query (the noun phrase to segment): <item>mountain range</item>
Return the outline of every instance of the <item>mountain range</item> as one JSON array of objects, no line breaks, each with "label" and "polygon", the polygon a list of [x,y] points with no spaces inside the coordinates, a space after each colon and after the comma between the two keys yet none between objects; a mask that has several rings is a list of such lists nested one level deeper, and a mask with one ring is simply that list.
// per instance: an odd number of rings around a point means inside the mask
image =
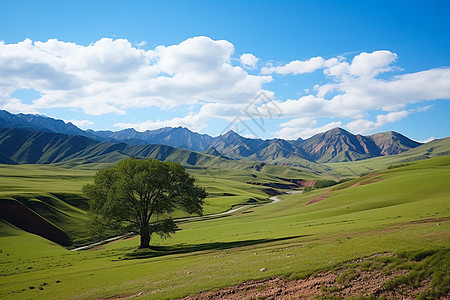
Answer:
[{"label": "mountain range", "polygon": [[12,114],[6,111],[0,110],[0,163],[51,163],[80,157],[89,152],[101,155],[115,151],[125,156],[147,156],[152,155],[166,159],[167,155],[161,153],[167,153],[180,151],[188,157],[203,155],[205,157],[217,157],[223,160],[234,160],[257,161],[273,164],[284,164],[296,166],[307,166],[313,163],[340,162],[360,160],[374,157],[398,154],[420,146],[422,144],[412,140],[399,133],[391,131],[367,136],[353,134],[341,128],[335,128],[304,140],[262,139],[245,138],[232,131],[216,137],[197,133],[181,127],[169,127],[141,132],[131,129],[127,129],[119,131],[103,131],[83,130],[69,122],[38,115],[24,114]]}]

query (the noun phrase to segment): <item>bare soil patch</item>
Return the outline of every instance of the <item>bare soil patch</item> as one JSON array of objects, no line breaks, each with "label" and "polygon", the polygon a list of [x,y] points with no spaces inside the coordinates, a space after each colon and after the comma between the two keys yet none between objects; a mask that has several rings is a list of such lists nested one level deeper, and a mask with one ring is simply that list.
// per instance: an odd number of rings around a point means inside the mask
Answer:
[{"label": "bare soil patch", "polygon": [[238,285],[224,288],[217,291],[209,291],[194,295],[188,296],[182,299],[188,300],[211,299],[311,299],[319,297],[329,298],[332,297],[344,298],[355,297],[368,297],[372,295],[378,297],[384,297],[388,299],[415,299],[418,294],[430,288],[431,284],[429,279],[422,281],[420,286],[415,288],[407,285],[400,285],[394,290],[386,290],[385,283],[389,280],[399,276],[408,274],[409,270],[393,270],[389,272],[385,272],[381,269],[369,269],[362,267],[365,262],[370,262],[374,257],[381,256],[393,256],[393,254],[378,254],[369,258],[359,259],[348,262],[342,265],[342,268],[336,271],[328,271],[303,279],[293,280],[289,281],[279,277],[248,281]]},{"label": "bare soil patch", "polygon": [[331,190],[328,190],[326,191],[319,196],[310,201],[305,204],[305,205],[309,205],[323,200],[329,197],[329,193],[331,193]]},{"label": "bare soil patch", "polygon": [[374,179],[362,181],[356,183],[349,187],[355,187],[372,183],[381,181],[382,179],[383,178],[373,178],[380,175],[382,175],[382,173],[378,173],[376,174],[372,174],[365,176],[368,178],[372,178]]}]

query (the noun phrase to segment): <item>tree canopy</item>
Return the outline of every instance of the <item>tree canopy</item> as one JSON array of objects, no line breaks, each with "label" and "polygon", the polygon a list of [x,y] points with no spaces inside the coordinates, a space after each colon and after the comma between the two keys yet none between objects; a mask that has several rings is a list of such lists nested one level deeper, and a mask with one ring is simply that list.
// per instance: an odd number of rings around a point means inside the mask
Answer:
[{"label": "tree canopy", "polygon": [[94,177],[94,183],[85,185],[82,190],[89,200],[89,212],[91,221],[95,228],[101,230],[110,229],[117,230],[121,229],[126,232],[136,232],[141,236],[140,248],[149,248],[151,235],[155,233],[167,237],[177,229],[176,225],[170,214],[179,209],[191,214],[197,214],[202,215],[203,200],[207,195],[204,189],[194,184],[195,180],[180,164],[171,162],[162,162],[151,159],[142,160],[136,159],[127,159],[120,162],[114,167],[98,171]]}]

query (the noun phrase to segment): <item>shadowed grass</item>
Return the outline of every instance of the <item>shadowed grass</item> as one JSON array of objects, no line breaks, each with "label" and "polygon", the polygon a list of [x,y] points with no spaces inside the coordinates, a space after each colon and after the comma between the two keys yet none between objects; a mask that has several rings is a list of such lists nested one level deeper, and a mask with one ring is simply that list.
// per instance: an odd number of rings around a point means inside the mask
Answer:
[{"label": "shadowed grass", "polygon": [[264,244],[272,242],[285,241],[297,238],[309,236],[311,235],[304,235],[302,236],[297,236],[287,237],[268,239],[262,239],[248,240],[228,242],[215,242],[199,244],[180,244],[168,246],[151,246],[150,249],[139,249],[135,250],[131,253],[126,254],[123,259],[141,259],[150,258],[169,255],[191,253],[203,251],[214,250],[224,250],[242,247]]}]

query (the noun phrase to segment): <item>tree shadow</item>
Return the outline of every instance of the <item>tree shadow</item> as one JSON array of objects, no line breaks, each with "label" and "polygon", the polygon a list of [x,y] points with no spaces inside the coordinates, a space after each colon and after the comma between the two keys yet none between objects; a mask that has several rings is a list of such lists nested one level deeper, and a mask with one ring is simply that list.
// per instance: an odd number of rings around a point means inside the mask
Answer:
[{"label": "tree shadow", "polygon": [[301,235],[286,237],[270,239],[259,239],[238,241],[228,242],[217,242],[197,244],[179,244],[171,246],[152,246],[148,249],[138,249],[131,253],[125,255],[121,260],[136,259],[143,259],[164,256],[177,254],[181,254],[192,253],[210,250],[223,250],[241,247],[250,246],[274,242],[283,241],[304,237],[311,236],[310,234],[308,235]]}]

